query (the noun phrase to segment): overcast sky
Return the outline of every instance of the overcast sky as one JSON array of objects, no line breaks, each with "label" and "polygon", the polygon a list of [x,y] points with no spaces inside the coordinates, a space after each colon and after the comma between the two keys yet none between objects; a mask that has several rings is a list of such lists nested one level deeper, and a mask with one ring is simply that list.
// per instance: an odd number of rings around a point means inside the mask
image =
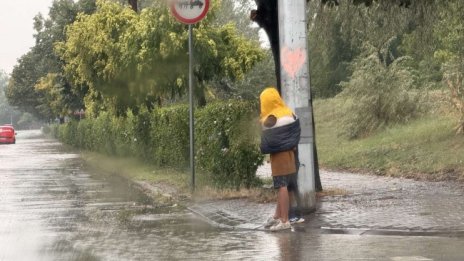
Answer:
[{"label": "overcast sky", "polygon": [[27,53],[34,44],[33,17],[40,12],[47,17],[49,8],[54,0],[0,0],[0,69],[10,74],[17,61],[23,54]]}]

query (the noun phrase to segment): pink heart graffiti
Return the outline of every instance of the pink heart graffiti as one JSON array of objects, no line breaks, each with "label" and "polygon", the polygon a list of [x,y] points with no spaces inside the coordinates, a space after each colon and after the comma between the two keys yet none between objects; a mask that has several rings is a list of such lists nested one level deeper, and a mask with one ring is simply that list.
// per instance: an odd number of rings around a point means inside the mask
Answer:
[{"label": "pink heart graffiti", "polygon": [[281,49],[281,63],[284,70],[287,74],[293,78],[294,78],[297,72],[299,71],[306,60],[306,51],[300,48],[293,50],[291,50],[286,46]]}]

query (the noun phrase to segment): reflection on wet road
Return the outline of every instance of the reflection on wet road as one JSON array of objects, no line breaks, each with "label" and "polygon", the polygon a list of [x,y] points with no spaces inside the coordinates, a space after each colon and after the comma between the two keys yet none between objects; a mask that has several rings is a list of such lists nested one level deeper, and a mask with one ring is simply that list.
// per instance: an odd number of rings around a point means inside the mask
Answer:
[{"label": "reflection on wet road", "polygon": [[155,202],[148,204],[147,199],[122,180],[112,177],[93,175],[84,170],[79,155],[65,150],[61,144],[53,140],[44,139],[38,131],[19,132],[17,145],[0,146],[0,235],[0,260],[168,260],[198,258],[208,259],[220,256],[227,258],[258,256],[265,259],[274,255],[265,248],[256,248],[249,244],[268,245],[267,240],[272,240],[266,235],[229,231],[215,229],[200,221],[191,213],[169,206],[158,206]]},{"label": "reflection on wet road", "polygon": [[[294,232],[270,233],[259,231],[238,231],[213,228],[197,219],[192,213],[170,206],[165,206],[149,201],[122,180],[93,174],[83,169],[79,155],[65,150],[61,144],[53,140],[44,139],[38,131],[19,132],[17,145],[0,145],[0,261],[21,260],[224,260],[462,260],[461,248],[464,244],[463,238],[336,235],[324,234],[310,227],[301,227]],[[422,257],[426,259],[404,259],[404,257]]]}]

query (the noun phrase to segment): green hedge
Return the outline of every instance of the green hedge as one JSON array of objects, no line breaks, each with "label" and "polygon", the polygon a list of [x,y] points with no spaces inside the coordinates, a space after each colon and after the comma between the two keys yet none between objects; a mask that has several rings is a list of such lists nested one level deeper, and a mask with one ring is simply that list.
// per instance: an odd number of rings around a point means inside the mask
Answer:
[{"label": "green hedge", "polygon": [[[51,133],[65,143],[83,149],[116,156],[129,156],[136,157],[159,166],[178,167],[188,167],[189,161],[189,113],[187,105],[178,105],[173,107],[157,109],[153,111],[142,110],[136,115],[129,111],[126,117],[117,117],[108,113],[102,113],[96,118],[74,121],[61,125],[56,125],[51,128]],[[203,108],[195,110],[195,152],[196,166],[212,176],[210,180],[216,187],[229,187],[238,188],[243,186],[248,187],[259,185],[260,181],[255,175],[257,168],[263,161],[263,156],[259,150],[259,126],[257,120],[257,104],[243,101],[229,101],[210,104]]]},{"label": "green hedge", "polygon": [[257,168],[262,162],[263,158],[259,150],[257,136],[257,114],[252,113],[256,111],[256,104],[244,102],[213,103],[197,112],[196,128],[196,141],[197,151],[196,155],[199,166],[213,173],[213,181],[217,186],[232,187],[237,187],[241,185],[248,187],[258,184],[258,180],[254,178]]}]

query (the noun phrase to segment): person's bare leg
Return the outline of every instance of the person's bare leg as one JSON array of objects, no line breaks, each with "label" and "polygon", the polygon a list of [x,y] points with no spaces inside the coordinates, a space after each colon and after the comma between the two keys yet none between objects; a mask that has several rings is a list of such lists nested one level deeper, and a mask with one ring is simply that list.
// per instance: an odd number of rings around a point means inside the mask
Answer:
[{"label": "person's bare leg", "polygon": [[285,223],[288,221],[289,201],[289,197],[287,187],[280,187],[278,193],[278,203],[279,205],[280,213],[279,217],[282,222]]}]

